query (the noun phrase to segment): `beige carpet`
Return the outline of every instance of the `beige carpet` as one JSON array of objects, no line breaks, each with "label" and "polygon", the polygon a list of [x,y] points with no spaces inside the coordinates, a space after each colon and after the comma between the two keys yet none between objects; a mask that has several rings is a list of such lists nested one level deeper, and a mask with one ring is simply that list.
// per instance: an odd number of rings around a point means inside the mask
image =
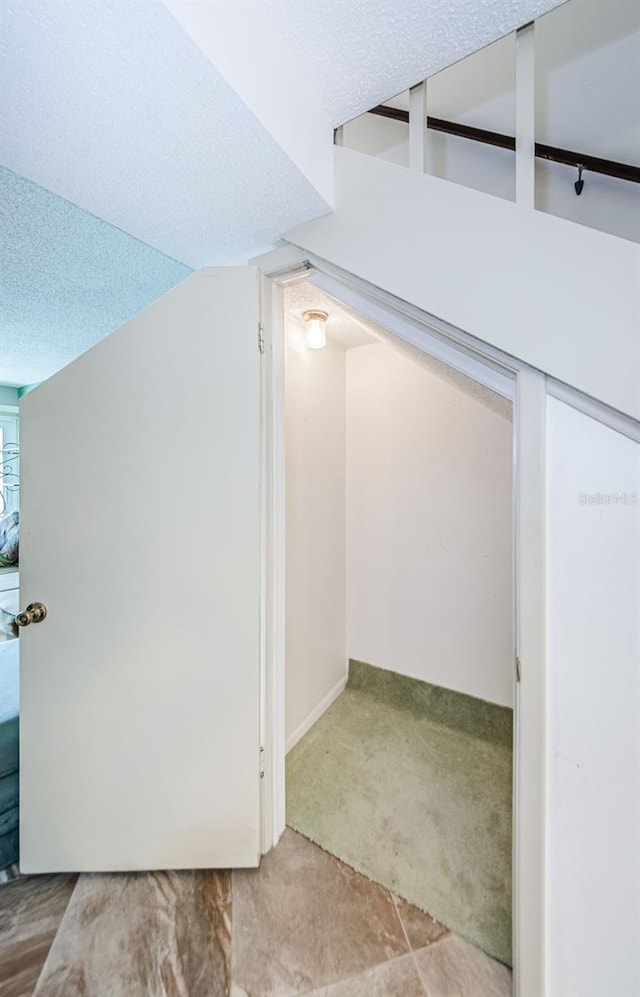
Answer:
[{"label": "beige carpet", "polygon": [[287,823],[343,861],[430,914],[439,921],[502,962],[511,965],[512,710],[353,661],[346,690],[297,745],[287,757]]}]

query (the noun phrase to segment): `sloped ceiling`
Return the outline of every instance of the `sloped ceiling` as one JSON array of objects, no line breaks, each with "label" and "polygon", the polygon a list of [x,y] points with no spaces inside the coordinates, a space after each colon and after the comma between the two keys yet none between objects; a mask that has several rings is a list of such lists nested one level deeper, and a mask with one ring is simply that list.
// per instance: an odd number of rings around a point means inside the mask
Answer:
[{"label": "sloped ceiling", "polygon": [[3,70],[0,91],[0,163],[191,267],[237,261],[263,249],[288,226],[328,210],[325,202],[160,2],[128,2],[23,0],[0,5],[0,61]]},{"label": "sloped ceiling", "polygon": [[20,386],[44,380],[189,275],[191,270],[103,221],[0,166],[0,383]]},{"label": "sloped ceiling", "polygon": [[307,280],[302,280],[285,287],[284,296],[285,310],[288,321],[294,323],[302,340],[304,336],[304,311],[312,309],[324,310],[328,316],[326,328],[328,338],[343,349],[348,349],[377,342],[376,338],[371,333],[364,319],[352,312],[344,305]]},{"label": "sloped ceiling", "polygon": [[[3,173],[2,292],[0,381],[22,384],[50,374],[183,276],[184,268],[240,262],[270,246],[282,233],[329,210],[326,163],[318,170],[316,150],[331,144],[331,125],[342,122],[556,4],[557,0],[246,0],[234,6],[243,12],[225,21],[226,0],[208,5],[217,18],[179,16],[175,0],[151,0],[0,0],[0,165],[42,187],[40,193]],[[223,59],[211,25],[225,32],[234,57]],[[134,238],[120,253],[115,248],[124,233]],[[47,191],[67,200],[67,208],[46,199]],[[58,251],[62,217],[67,230],[62,251]],[[100,218],[121,232],[99,228]]]},{"label": "sloped ceiling", "polygon": [[284,294],[285,314],[289,324],[288,328],[299,340],[301,349],[305,349],[303,314],[305,310],[317,308],[328,312],[327,337],[344,350],[375,344],[383,344],[398,352],[473,399],[512,422],[513,407],[511,401],[440,360],[401,339],[374,321],[360,314],[314,285],[310,280],[304,279],[286,286]]},{"label": "sloped ceiling", "polygon": [[[327,210],[327,202],[205,55],[196,31],[192,39],[160,0],[16,0],[0,3],[0,135],[0,163],[191,267],[238,261],[265,248],[281,233]],[[270,95],[272,83],[263,63],[255,67],[256,42],[275,67],[282,61],[290,67],[292,91],[304,83],[307,105],[314,99],[334,124],[349,118],[555,5],[555,0],[326,0],[245,0],[236,31],[245,34],[248,44],[237,46],[238,61],[245,50],[244,63],[232,78],[245,95],[260,86],[264,118],[268,107],[273,132],[273,108],[286,120],[290,112],[280,86]],[[211,14],[230,5],[213,3]]]},{"label": "sloped ceiling", "polygon": [[298,0],[262,0],[283,46],[297,53],[299,61],[321,104],[335,126],[345,122],[559,5],[563,0],[315,0],[309,3]]}]

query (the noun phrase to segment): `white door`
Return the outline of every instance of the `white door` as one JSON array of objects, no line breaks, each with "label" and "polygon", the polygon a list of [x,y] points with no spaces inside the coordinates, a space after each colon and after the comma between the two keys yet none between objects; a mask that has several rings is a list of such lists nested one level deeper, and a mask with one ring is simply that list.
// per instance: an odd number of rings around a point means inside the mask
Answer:
[{"label": "white door", "polygon": [[224,268],[199,271],[22,400],[22,468],[21,606],[40,601],[47,607],[47,618],[21,630],[21,867],[25,872],[256,866],[259,856],[260,425],[258,327],[259,315],[258,272],[251,268]]}]

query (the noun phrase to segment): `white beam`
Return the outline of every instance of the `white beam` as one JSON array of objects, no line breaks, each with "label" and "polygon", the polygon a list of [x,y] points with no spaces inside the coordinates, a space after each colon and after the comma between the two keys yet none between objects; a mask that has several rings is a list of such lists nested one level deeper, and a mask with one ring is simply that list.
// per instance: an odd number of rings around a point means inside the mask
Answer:
[{"label": "white beam", "polygon": [[516,37],[516,204],[530,210],[535,207],[535,44],[534,23],[532,22],[518,30]]},{"label": "white beam", "polygon": [[538,371],[523,369],[518,374],[514,421],[516,455],[515,476],[515,523],[516,637],[514,816],[514,993],[520,997],[540,997],[546,993],[546,855],[547,747],[546,584],[545,529],[546,391],[545,376]]},{"label": "white beam", "polygon": [[427,83],[424,81],[410,89],[409,126],[409,136],[410,168],[419,172],[427,172],[427,146],[426,137],[427,127],[426,123],[427,113]]}]

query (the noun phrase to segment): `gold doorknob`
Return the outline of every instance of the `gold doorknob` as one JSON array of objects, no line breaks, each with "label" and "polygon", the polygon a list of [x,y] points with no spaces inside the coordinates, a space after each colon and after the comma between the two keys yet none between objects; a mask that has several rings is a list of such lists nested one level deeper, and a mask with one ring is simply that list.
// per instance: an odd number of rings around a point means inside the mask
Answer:
[{"label": "gold doorknob", "polygon": [[25,627],[33,623],[38,623],[43,621],[47,615],[47,610],[45,605],[39,602],[35,602],[28,605],[26,609],[16,615],[15,619],[18,627]]}]

